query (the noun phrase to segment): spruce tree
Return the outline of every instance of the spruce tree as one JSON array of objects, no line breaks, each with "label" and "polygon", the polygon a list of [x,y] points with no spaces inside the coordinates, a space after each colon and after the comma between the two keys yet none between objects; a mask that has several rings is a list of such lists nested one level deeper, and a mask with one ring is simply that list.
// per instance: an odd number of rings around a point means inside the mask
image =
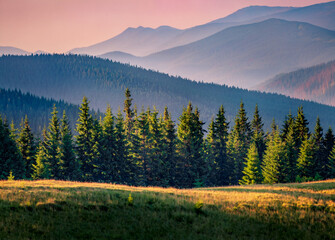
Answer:
[{"label": "spruce tree", "polygon": [[302,141],[304,141],[306,134],[309,138],[309,133],[308,122],[304,115],[303,108],[301,105],[298,109],[297,118],[296,116],[295,123],[295,129],[296,147],[299,149],[302,143]]},{"label": "spruce tree", "polygon": [[60,139],[61,141],[60,130],[60,125],[59,121],[58,116],[57,117],[58,112],[55,105],[54,105],[48,129],[47,136],[46,145],[47,143],[46,151],[46,155],[49,166],[50,173],[50,177],[53,179],[60,179],[60,173],[59,169],[60,165],[59,153]]},{"label": "spruce tree", "polygon": [[89,103],[86,97],[84,97],[80,109],[79,117],[76,130],[78,134],[76,137],[77,153],[78,159],[81,164],[82,180],[87,181],[93,181],[94,168],[94,162],[95,158],[93,148],[94,143],[92,134],[93,132],[93,120],[91,115],[89,112]]},{"label": "spruce tree", "polygon": [[331,169],[329,168],[331,165],[330,161],[331,157],[331,153],[334,146],[335,138],[331,128],[330,126],[325,135],[325,136],[323,144],[324,148],[323,157],[327,159],[327,162],[324,175],[323,178],[328,179],[326,178],[331,178]]},{"label": "spruce tree", "polygon": [[227,144],[228,146],[229,161],[234,165],[233,169],[231,172],[230,180],[230,184],[238,184],[238,181],[242,179],[244,166],[243,160],[246,158],[247,152],[250,144],[252,133],[251,129],[250,124],[246,115],[243,102],[241,102],[239,111],[235,119],[235,124],[229,136],[229,139]]},{"label": "spruce tree", "polygon": [[0,115],[0,171],[0,179],[7,179],[11,171],[16,178],[17,179],[21,179],[25,177],[25,163],[19,150],[14,139],[11,137],[11,133],[7,124]]},{"label": "spruce tree", "polygon": [[261,116],[259,114],[258,105],[256,105],[253,119],[251,123],[252,131],[253,133],[252,138],[256,145],[259,156],[260,161],[262,161],[263,156],[265,149],[265,142],[264,140],[265,136],[263,128],[264,124],[263,124]]},{"label": "spruce tree", "polygon": [[285,174],[283,174],[283,168],[285,168],[284,164],[282,162],[284,158],[285,160],[285,154],[286,154],[284,145],[279,135],[279,132],[277,128],[269,137],[269,141],[267,143],[267,147],[264,154],[263,162],[261,168],[262,168],[263,182],[266,183],[276,183],[283,182],[285,178]]},{"label": "spruce tree", "polygon": [[163,117],[161,121],[162,131],[162,150],[161,150],[163,166],[162,172],[165,174],[162,180],[162,186],[176,186],[177,182],[176,181],[176,163],[177,159],[176,152],[176,141],[177,139],[175,125],[172,119],[167,107],[165,107]]},{"label": "spruce tree", "polygon": [[323,129],[321,126],[319,117],[317,117],[316,124],[314,129],[314,133],[312,135],[314,146],[314,155],[315,169],[314,171],[322,177],[325,178],[326,176],[327,168],[328,158],[324,156],[325,149],[324,142],[323,133]]},{"label": "spruce tree", "polygon": [[302,177],[313,178],[315,177],[315,165],[316,167],[315,160],[315,142],[313,138],[314,137],[308,137],[306,134],[305,137],[301,145],[299,153],[299,157],[297,161],[298,176]]},{"label": "spruce tree", "polygon": [[18,145],[23,159],[25,163],[25,172],[26,178],[31,178],[32,173],[32,167],[35,162],[36,146],[35,147],[34,137],[30,127],[29,122],[27,117],[26,115],[24,120],[21,124],[21,129],[18,140]]},{"label": "spruce tree", "polygon": [[178,139],[178,143],[177,147],[179,156],[178,169],[178,185],[182,187],[188,187],[199,186],[204,183],[207,172],[208,167],[204,161],[203,152],[203,131],[202,127],[203,123],[199,120],[199,113],[197,109],[194,112],[190,101],[186,110],[184,107],[182,115],[179,118],[178,131],[177,129]]},{"label": "spruce tree", "polygon": [[36,157],[36,161],[32,168],[33,168],[32,179],[36,180],[41,179],[48,179],[50,176],[49,170],[47,164],[46,166],[47,159],[45,151],[45,147],[43,143],[44,142],[40,142],[38,147],[37,150]]},{"label": "spruce tree", "polygon": [[331,178],[329,179],[335,178],[335,146],[334,146],[328,158],[327,171],[327,178]]},{"label": "spruce tree", "polygon": [[245,166],[243,172],[243,176],[241,180],[240,179],[239,184],[244,185],[255,184],[260,183],[262,182],[262,178],[260,164],[260,159],[256,142],[253,142],[250,146],[248,150],[247,156],[245,160]]},{"label": "spruce tree", "polygon": [[80,170],[80,166],[76,158],[74,145],[72,133],[70,128],[70,124],[67,116],[65,110],[63,112],[63,116],[61,120],[60,131],[60,138],[61,138],[59,147],[58,151],[59,165],[59,177],[60,179],[69,180],[80,180],[81,175]]},{"label": "spruce tree", "polygon": [[124,126],[124,122],[122,114],[120,110],[119,108],[119,110],[116,118],[115,131],[115,158],[116,162],[115,166],[119,167],[118,168],[116,175],[113,176],[113,180],[117,183],[124,184],[130,184],[128,185],[134,184],[132,175],[133,171],[133,170],[136,166],[133,165],[133,161],[130,160],[129,152]]}]

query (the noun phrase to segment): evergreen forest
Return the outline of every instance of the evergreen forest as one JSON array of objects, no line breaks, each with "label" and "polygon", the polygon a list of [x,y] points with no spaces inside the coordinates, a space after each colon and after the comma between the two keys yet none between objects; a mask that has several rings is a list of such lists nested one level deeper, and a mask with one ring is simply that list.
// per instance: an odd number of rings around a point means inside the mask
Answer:
[{"label": "evergreen forest", "polygon": [[94,114],[90,109],[89,100],[84,96],[76,118],[75,129],[72,129],[73,123],[65,109],[60,113],[61,106],[54,104],[48,125],[42,131],[41,137],[37,137],[32,131],[30,119],[26,116],[21,122],[20,127],[8,122],[7,117],[2,115],[0,119],[0,179],[51,179],[124,184],[136,186],[155,186],[185,188],[245,184],[297,182],[335,178],[335,138],[331,127],[324,132],[319,117],[316,120],[314,129],[309,129],[309,124],[302,107],[298,107],[296,115],[288,114],[280,125],[273,120],[270,131],[265,132],[263,120],[256,104],[252,118],[248,118],[243,101],[236,109],[236,116],[233,122],[227,121],[225,109],[221,106],[206,128],[201,120],[201,113],[191,102],[183,108],[177,122],[173,121],[168,107],[161,114],[155,107],[138,110],[134,105],[131,93],[127,87],[123,107],[114,114],[108,105],[104,115]]}]

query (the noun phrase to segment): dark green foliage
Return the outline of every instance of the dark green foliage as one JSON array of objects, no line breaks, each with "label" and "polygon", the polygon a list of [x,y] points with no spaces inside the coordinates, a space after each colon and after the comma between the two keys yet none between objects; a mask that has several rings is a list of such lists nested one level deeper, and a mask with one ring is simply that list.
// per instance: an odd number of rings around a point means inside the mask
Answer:
[{"label": "dark green foliage", "polygon": [[21,124],[21,128],[18,140],[18,146],[22,156],[23,160],[25,163],[25,171],[26,178],[31,178],[32,172],[32,165],[34,164],[36,151],[35,140],[33,134],[31,130],[27,116],[26,116],[24,120]]},{"label": "dark green foliage", "polygon": [[25,172],[26,166],[24,161],[15,141],[11,136],[11,133],[8,126],[5,119],[4,121],[1,116],[0,114],[0,179],[7,179],[11,171],[14,176],[18,179],[25,177]]},{"label": "dark green foliage", "polygon": [[61,113],[65,110],[67,112],[70,122],[72,123],[71,128],[74,129],[78,114],[79,110],[77,105],[69,104],[63,101],[59,101],[53,100],[49,98],[39,97],[33,95],[29,93],[23,93],[19,90],[6,90],[0,88],[0,114],[6,115],[7,119],[11,122],[16,126],[20,125],[22,119],[27,115],[31,129],[35,136],[40,136],[41,132],[42,134],[43,127],[49,125],[50,112],[54,105]]},{"label": "dark green foliage", "polygon": [[282,169],[285,168],[283,163],[282,163],[286,156],[285,148],[284,144],[280,138],[278,129],[276,129],[269,137],[269,139],[267,143],[267,147],[265,151],[262,166],[263,183],[276,183],[283,182],[285,179],[285,175]]},{"label": "dark green foliage", "polygon": [[316,164],[314,159],[316,150],[315,147],[315,142],[313,138],[306,135],[301,145],[300,150],[299,157],[297,161],[298,175],[301,177],[313,178],[315,175],[315,170]]},{"label": "dark green foliage", "polygon": [[265,134],[263,128],[264,124],[263,123],[262,118],[259,114],[258,105],[256,105],[253,119],[251,123],[251,126],[253,134],[252,138],[256,145],[260,161],[262,161],[264,152],[265,150],[265,143],[264,138],[265,140]]},{"label": "dark green foliage", "polygon": [[260,183],[262,182],[262,178],[260,164],[260,159],[256,142],[253,142],[250,146],[248,150],[247,156],[245,160],[245,166],[243,172],[243,176],[241,180],[239,180],[239,184],[244,185],[255,184]]},{"label": "dark green foliage", "polygon": [[53,179],[61,179],[60,166],[61,165],[60,158],[61,157],[60,152],[60,139],[61,141],[60,124],[59,119],[57,115],[58,113],[56,106],[54,106],[53,109],[48,129],[46,141],[46,156],[49,167],[50,173],[50,177]]},{"label": "dark green foliage", "polygon": [[242,179],[244,164],[243,162],[246,157],[248,149],[250,144],[252,133],[250,124],[246,115],[246,111],[245,111],[243,102],[241,102],[239,111],[235,119],[235,124],[230,135],[229,134],[228,147],[229,161],[231,161],[234,167],[232,174],[230,177],[230,184],[238,184],[238,181]]},{"label": "dark green foliage", "polygon": [[229,182],[229,178],[231,166],[232,165],[229,161],[227,151],[228,129],[229,124],[226,119],[225,115],[225,111],[222,105],[221,106],[218,113],[216,116],[215,121],[213,119],[209,125],[209,128],[206,140],[206,154],[207,162],[210,166],[209,177],[208,181],[212,184],[223,185],[227,185]]},{"label": "dark green foliage", "polygon": [[202,127],[203,123],[199,120],[199,113],[197,109],[193,112],[193,107],[190,102],[185,110],[185,107],[182,114],[179,119],[178,130],[177,129],[178,139],[177,150],[179,157],[177,165],[177,171],[178,185],[184,187],[191,187],[195,184],[199,184],[204,183],[205,177],[208,170],[208,166],[204,160],[203,151],[203,131]]},{"label": "dark green foliage", "polygon": [[[83,98],[76,130],[74,143],[69,120],[63,111],[63,118],[59,121],[57,107],[54,106],[48,129],[43,131],[41,141],[36,141],[38,146],[35,151],[35,141],[27,117],[23,123],[19,134],[12,123],[10,130],[7,123],[0,118],[0,154],[0,167],[1,179],[7,179],[11,171],[16,180],[29,176],[35,179],[53,179],[106,182],[145,186],[171,186],[184,188],[236,184],[274,183],[300,181],[334,177],[334,137],[330,128],[324,139],[319,117],[317,120],[314,133],[310,136],[302,108],[298,109],[298,116],[294,117],[290,114],[285,121],[281,134],[274,120],[271,133],[264,134],[262,120],[256,105],[254,117],[250,125],[242,101],[233,127],[230,133],[223,105],[209,125],[207,136],[204,138],[204,124],[200,119],[200,114],[198,108],[194,109],[190,101],[179,118],[177,130],[166,107],[163,116],[159,116],[159,112],[155,107],[137,112],[136,108],[132,109],[132,101],[130,92],[127,88],[124,112],[125,119],[119,109],[115,119],[109,105],[102,120],[97,113],[94,118],[89,110],[89,103],[86,97]],[[306,134],[301,142],[301,133]],[[264,151],[263,156],[259,153]]]},{"label": "dark green foliage", "polygon": [[70,127],[70,124],[65,111],[64,110],[60,126],[60,143],[58,151],[59,165],[59,177],[60,179],[69,180],[75,180],[80,179],[80,166],[76,158],[75,152],[75,148],[73,142],[73,138]]},{"label": "dark green foliage", "polygon": [[77,155],[81,165],[82,175],[82,179],[85,181],[94,181],[93,176],[95,167],[94,166],[95,157],[93,151],[93,119],[89,111],[89,103],[86,97],[84,97],[82,104],[80,108],[80,112],[76,130],[78,134],[76,137],[76,145]]}]

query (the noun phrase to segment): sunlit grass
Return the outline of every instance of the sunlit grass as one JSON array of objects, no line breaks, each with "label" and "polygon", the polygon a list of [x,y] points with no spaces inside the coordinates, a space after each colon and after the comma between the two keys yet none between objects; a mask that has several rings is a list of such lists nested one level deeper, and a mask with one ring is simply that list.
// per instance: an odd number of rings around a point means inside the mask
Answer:
[{"label": "sunlit grass", "polygon": [[119,185],[99,183],[90,183],[44,180],[38,181],[0,181],[0,239],[74,239],[78,238],[95,239],[225,239],[247,238],[268,239],[335,239],[335,180],[297,184],[258,185],[250,186],[235,186],[215,188],[183,189],[148,187],[134,187]]}]

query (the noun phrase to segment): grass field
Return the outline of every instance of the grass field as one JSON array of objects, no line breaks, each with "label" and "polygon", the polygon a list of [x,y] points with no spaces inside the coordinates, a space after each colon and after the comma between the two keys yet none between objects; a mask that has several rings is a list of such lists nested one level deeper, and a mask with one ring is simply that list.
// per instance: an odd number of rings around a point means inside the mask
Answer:
[{"label": "grass field", "polygon": [[335,239],[335,180],[296,184],[259,185],[253,186],[240,186],[179,190],[171,188],[141,187],[133,187],[109,184],[71,182],[48,180],[41,181],[0,181],[0,239],[193,239]]}]

